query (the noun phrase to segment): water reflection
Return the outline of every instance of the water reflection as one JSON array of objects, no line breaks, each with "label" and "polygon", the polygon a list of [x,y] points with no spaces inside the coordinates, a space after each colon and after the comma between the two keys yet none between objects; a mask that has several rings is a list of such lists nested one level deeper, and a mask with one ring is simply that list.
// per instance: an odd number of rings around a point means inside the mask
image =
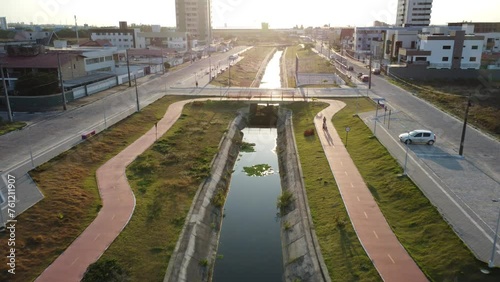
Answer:
[{"label": "water reflection", "polygon": [[280,60],[283,53],[283,51],[277,51],[269,62],[266,68],[262,79],[259,88],[270,88],[272,89],[277,88],[281,88],[281,79],[280,75],[281,73],[280,64]]},{"label": "water reflection", "polygon": [[269,164],[276,172],[278,168],[278,161],[275,152],[277,132],[275,128],[248,128],[243,130],[244,134],[244,142],[255,143],[255,152],[249,153],[241,153],[240,159],[236,162],[225,207],[225,216],[222,227],[218,251],[219,257],[215,262],[214,277],[213,281],[218,282],[231,281],[281,281],[283,272],[279,221],[276,220],[276,199],[281,192],[279,174],[275,173],[259,177],[249,176],[243,171],[243,167],[249,167],[259,164]]}]

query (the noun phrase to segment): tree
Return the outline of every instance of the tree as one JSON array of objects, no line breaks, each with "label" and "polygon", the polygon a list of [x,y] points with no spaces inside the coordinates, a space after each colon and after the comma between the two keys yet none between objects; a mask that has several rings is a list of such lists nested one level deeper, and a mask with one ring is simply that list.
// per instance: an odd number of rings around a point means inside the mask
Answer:
[{"label": "tree", "polygon": [[115,259],[107,259],[105,260],[100,260],[90,265],[84,275],[82,282],[93,282],[97,281],[104,282],[117,282],[128,281],[129,279],[128,275],[125,270],[121,267]]},{"label": "tree", "polygon": [[16,90],[20,96],[41,96],[59,93],[60,91],[57,75],[53,73],[37,72],[39,73],[30,73],[20,77],[16,84]]},{"label": "tree", "polygon": [[168,62],[164,62],[164,69],[167,70],[171,67],[169,63]]}]

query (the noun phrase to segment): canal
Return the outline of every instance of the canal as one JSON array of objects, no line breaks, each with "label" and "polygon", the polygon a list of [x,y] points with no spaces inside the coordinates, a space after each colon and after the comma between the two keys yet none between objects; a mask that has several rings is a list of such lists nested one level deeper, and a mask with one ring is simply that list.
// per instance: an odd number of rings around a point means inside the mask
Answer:
[{"label": "canal", "polygon": [[[281,192],[280,179],[278,171],[278,159],[276,153],[276,144],[277,132],[276,128],[247,128],[243,130],[244,136],[244,142],[255,144],[254,148],[255,152],[241,152],[240,157],[235,164],[230,186],[224,209],[224,216],[220,237],[217,258],[215,262],[213,281],[217,282],[274,281],[282,281],[283,267],[280,233],[280,224],[277,214],[276,201]],[[263,164],[271,166],[262,176],[249,176],[243,169]]]},{"label": "canal", "polygon": [[268,63],[261,81],[259,88],[265,88],[270,89],[281,88],[281,80],[280,76],[281,72],[280,65],[280,60],[283,53],[283,51],[276,51],[272,58]]}]

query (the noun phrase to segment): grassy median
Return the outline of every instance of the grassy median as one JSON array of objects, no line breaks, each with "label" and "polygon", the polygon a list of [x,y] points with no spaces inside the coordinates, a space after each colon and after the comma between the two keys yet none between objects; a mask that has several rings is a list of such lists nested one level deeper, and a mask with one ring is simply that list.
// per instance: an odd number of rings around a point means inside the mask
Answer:
[{"label": "grassy median", "polygon": [[317,113],[328,105],[323,103],[312,103],[299,102],[286,106],[293,111],[293,121],[296,141],[302,167],[308,200],[316,233],[320,244],[321,251],[328,269],[332,281],[382,281],[369,258],[362,247],[352,226],[338,189],[319,140],[316,135],[307,137],[303,134],[305,130],[314,128],[313,121]]},{"label": "grassy median", "polygon": [[[338,132],[344,132],[345,126],[350,126],[348,151],[389,224],[401,243],[428,277],[433,281],[500,281],[500,272],[497,268],[489,275],[482,274],[479,269],[487,268],[486,264],[477,260],[416,185],[409,178],[397,176],[403,172],[401,166],[375,138],[369,138],[373,134],[361,119],[352,116],[356,111],[355,99],[340,99],[348,105],[333,117],[333,124]],[[356,99],[359,103],[359,112],[370,111],[374,108],[373,102],[365,99]],[[341,138],[345,143],[345,135],[340,133]]]},{"label": "grassy median", "polygon": [[24,122],[12,122],[4,121],[0,116],[0,135],[2,135],[10,132],[13,131],[21,129],[26,126],[26,123]]},{"label": "grassy median", "polygon": [[226,87],[230,84],[231,87],[249,87],[256,78],[258,72],[262,64],[265,59],[274,48],[275,47],[268,47],[256,46],[246,51],[239,56],[243,57],[240,61],[235,64],[231,66],[230,70],[226,70],[222,73],[217,76],[211,83],[212,85]]},{"label": "grassy median", "polygon": [[115,261],[121,268],[125,270],[130,281],[162,281],[167,269],[168,263],[179,237],[194,196],[200,185],[209,174],[211,161],[217,152],[219,143],[229,124],[235,118],[237,109],[244,107],[244,103],[230,102],[218,102],[196,102],[186,105],[180,118],[169,131],[150,148],[136,159],[127,169],[127,176],[136,198],[136,207],[130,222],[105,253],[98,262],[103,264],[107,261]]},{"label": "grassy median", "polygon": [[[0,274],[0,281],[32,281],[62,253],[71,243],[95,218],[101,206],[95,178],[95,171],[109,159],[121,151],[152,127],[157,120],[161,118],[170,104],[187,97],[174,96],[163,98],[120,122],[101,133],[80,144],[30,172],[32,177],[44,195],[44,199],[17,217],[16,234],[16,276],[6,272],[7,265],[3,263]],[[0,246],[7,246],[7,233],[0,233]]]}]

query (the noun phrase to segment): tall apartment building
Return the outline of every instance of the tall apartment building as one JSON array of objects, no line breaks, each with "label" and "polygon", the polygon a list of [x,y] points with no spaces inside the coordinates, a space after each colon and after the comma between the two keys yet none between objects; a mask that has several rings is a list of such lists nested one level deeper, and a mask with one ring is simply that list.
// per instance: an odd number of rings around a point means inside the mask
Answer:
[{"label": "tall apartment building", "polygon": [[0,17],[0,30],[7,30],[8,26],[7,25],[6,17]]},{"label": "tall apartment building", "polygon": [[211,43],[212,34],[211,17],[211,0],[176,0],[176,23],[178,32],[187,32],[192,40],[197,40],[201,44],[207,45]]},{"label": "tall apartment building", "polygon": [[400,26],[404,27],[411,26],[430,26],[430,21],[432,8],[432,4],[433,0],[398,0],[397,12],[396,21],[396,26]]}]

